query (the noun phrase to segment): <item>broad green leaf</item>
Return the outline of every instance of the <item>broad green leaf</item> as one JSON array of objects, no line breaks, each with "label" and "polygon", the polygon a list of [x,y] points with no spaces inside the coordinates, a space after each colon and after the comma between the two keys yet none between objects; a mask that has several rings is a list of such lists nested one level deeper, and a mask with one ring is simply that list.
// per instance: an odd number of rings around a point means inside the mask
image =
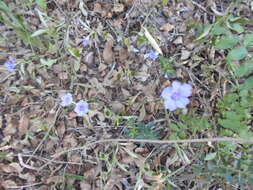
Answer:
[{"label": "broad green leaf", "polygon": [[244,83],[240,85],[239,89],[242,90],[248,90],[253,89],[253,76],[252,76],[248,78],[247,78]]},{"label": "broad green leaf", "polygon": [[242,127],[241,124],[241,122],[237,120],[227,119],[221,119],[217,122],[225,128],[230,129],[236,131],[238,131],[238,128]]},{"label": "broad green leaf", "polygon": [[217,153],[215,151],[214,153],[210,153],[205,156],[204,160],[207,161],[212,160],[216,157]]},{"label": "broad green leaf", "polygon": [[215,47],[218,49],[226,49],[233,48],[239,41],[239,37],[234,35],[228,35],[226,36],[222,39],[221,39],[215,43]]},{"label": "broad green leaf", "polygon": [[209,25],[205,26],[205,27],[202,33],[196,40],[197,41],[202,39],[208,35],[211,30],[213,26],[214,25]]},{"label": "broad green leaf", "polygon": [[240,66],[236,68],[235,71],[234,70],[236,76],[238,77],[242,77],[246,75],[249,75],[253,70],[253,60],[251,60],[246,62],[245,62],[240,65],[238,65]]},{"label": "broad green leaf", "polygon": [[246,34],[244,38],[244,42],[243,43],[245,47],[248,47],[253,45],[253,34]]},{"label": "broad green leaf", "polygon": [[42,9],[45,10],[47,9],[47,0],[36,0],[37,5]]},{"label": "broad green leaf", "polygon": [[248,54],[248,52],[246,48],[242,46],[235,48],[230,51],[227,56],[227,59],[230,61],[236,61],[244,59]]},{"label": "broad green leaf", "polygon": [[226,28],[221,26],[217,24],[215,24],[212,30],[212,34],[215,35],[217,35],[228,34],[229,32]]},{"label": "broad green leaf", "polygon": [[233,23],[235,24],[231,24],[231,29],[237,32],[238,33],[240,33],[244,32],[244,28],[238,23]]}]

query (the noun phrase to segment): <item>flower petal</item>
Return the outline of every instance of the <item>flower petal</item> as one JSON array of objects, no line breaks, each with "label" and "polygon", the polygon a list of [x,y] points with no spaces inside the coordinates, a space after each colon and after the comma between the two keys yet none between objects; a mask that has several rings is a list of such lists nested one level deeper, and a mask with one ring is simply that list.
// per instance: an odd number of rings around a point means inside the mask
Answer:
[{"label": "flower petal", "polygon": [[178,81],[173,81],[172,84],[173,90],[174,92],[179,90],[182,84]]},{"label": "flower petal", "polygon": [[161,94],[162,99],[163,98],[166,99],[170,98],[173,92],[173,88],[171,87],[168,87],[164,88]]},{"label": "flower petal", "polygon": [[189,105],[189,101],[190,102],[188,98],[184,97],[181,97],[181,98],[176,101],[175,100],[175,105],[179,108],[185,108],[188,103]]},{"label": "flower petal", "polygon": [[80,100],[82,101],[79,101],[76,105],[74,110],[77,114],[79,116],[84,116],[89,112],[88,103],[84,101]]},{"label": "flower petal", "polygon": [[191,96],[192,92],[192,86],[188,84],[183,84],[180,88],[180,93],[183,97],[187,97]]},{"label": "flower petal", "polygon": [[177,109],[177,107],[175,103],[172,99],[166,99],[164,102],[164,104],[165,108],[171,111],[173,111]]}]

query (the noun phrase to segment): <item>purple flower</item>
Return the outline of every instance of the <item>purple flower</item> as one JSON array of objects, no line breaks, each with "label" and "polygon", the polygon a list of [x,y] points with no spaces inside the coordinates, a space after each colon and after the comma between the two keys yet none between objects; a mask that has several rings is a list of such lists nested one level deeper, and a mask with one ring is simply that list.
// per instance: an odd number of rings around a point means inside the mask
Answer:
[{"label": "purple flower", "polygon": [[151,51],[144,56],[147,57],[153,60],[154,61],[159,57],[159,55],[158,57],[159,53],[154,51]]},{"label": "purple flower", "polygon": [[68,93],[66,94],[61,97],[61,102],[62,100],[61,105],[61,106],[65,107],[73,103],[73,101],[72,94]]},{"label": "purple flower", "polygon": [[7,61],[5,61],[4,65],[6,69],[10,72],[14,72],[16,69],[16,59],[14,57],[10,56],[9,56]]},{"label": "purple flower", "polygon": [[82,101],[79,101],[76,105],[74,110],[77,114],[79,116],[84,116],[89,112],[88,103],[86,101],[80,100]]},{"label": "purple flower", "polygon": [[83,46],[85,47],[91,44],[91,41],[88,35],[87,37],[85,37],[82,41]]},{"label": "purple flower", "polygon": [[164,100],[164,102],[165,108],[171,110],[169,111],[173,111],[177,109],[178,108],[185,108],[186,106],[190,102],[188,98],[192,93],[192,89],[191,85],[183,83],[177,82],[179,81],[174,81],[172,84],[172,86],[164,88],[161,95]]}]

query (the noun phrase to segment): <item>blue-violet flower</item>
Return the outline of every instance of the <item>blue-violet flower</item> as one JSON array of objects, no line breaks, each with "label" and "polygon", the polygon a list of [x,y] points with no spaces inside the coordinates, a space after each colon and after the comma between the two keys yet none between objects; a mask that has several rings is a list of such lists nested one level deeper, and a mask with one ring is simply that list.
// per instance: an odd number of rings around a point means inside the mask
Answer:
[{"label": "blue-violet flower", "polygon": [[14,57],[10,56],[9,56],[7,61],[5,61],[4,65],[6,69],[10,72],[14,72],[16,69],[16,59]]},{"label": "blue-violet flower", "polygon": [[159,53],[154,51],[151,51],[145,55],[147,57],[153,60],[154,61],[159,57]]},{"label": "blue-violet flower", "polygon": [[73,101],[72,94],[68,93],[66,94],[61,97],[61,106],[65,107],[73,103]]},{"label": "blue-violet flower", "polygon": [[190,97],[192,93],[192,86],[188,84],[184,83],[181,83],[177,81],[173,81],[175,82],[172,82],[172,86],[171,86],[164,88],[161,95],[164,100],[164,102],[165,108],[171,111],[173,111],[177,109],[178,108],[185,108],[187,104],[189,104],[190,101],[189,101],[188,97]]},{"label": "blue-violet flower", "polygon": [[91,44],[91,41],[88,35],[87,37],[85,37],[82,41],[83,46],[85,47]]},{"label": "blue-violet flower", "polygon": [[82,100],[80,101],[76,104],[74,111],[77,113],[78,116],[85,116],[89,111],[88,105],[89,106],[87,102]]}]

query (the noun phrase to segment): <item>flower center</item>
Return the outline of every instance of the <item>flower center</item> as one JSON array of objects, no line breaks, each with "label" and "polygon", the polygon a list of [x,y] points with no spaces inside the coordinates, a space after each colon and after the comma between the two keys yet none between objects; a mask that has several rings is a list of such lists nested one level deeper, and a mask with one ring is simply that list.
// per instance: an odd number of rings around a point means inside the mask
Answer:
[{"label": "flower center", "polygon": [[174,93],[173,93],[171,97],[173,101],[174,99],[175,101],[179,100],[181,95],[180,96],[180,92],[176,92]]},{"label": "flower center", "polygon": [[79,110],[81,111],[85,111],[85,106],[84,105],[80,105]]}]

